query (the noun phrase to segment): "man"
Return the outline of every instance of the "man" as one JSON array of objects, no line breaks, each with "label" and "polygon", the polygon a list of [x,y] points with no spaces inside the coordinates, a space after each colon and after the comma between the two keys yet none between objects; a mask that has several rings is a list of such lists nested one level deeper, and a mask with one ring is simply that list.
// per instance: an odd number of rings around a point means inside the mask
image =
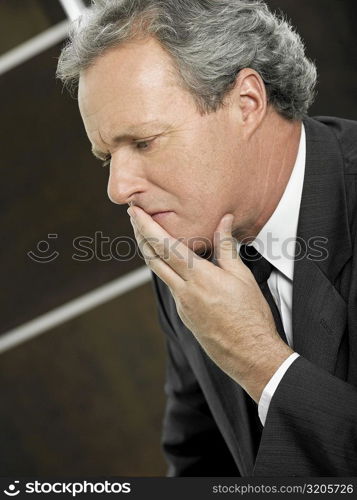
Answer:
[{"label": "man", "polygon": [[79,107],[94,155],[110,165],[108,195],[114,203],[128,204],[135,235],[153,275],[160,320],[167,337],[168,361],[166,388],[167,402],[163,433],[163,445],[171,476],[289,476],[349,476],[357,472],[357,332],[355,243],[356,221],[354,214],[357,165],[357,124],[342,119],[306,117],[313,98],[316,75],[315,67],[306,57],[301,39],[286,22],[273,15],[263,2],[239,0],[105,0],[96,2],[74,27],[59,62],[58,74],[67,85],[78,84]]}]

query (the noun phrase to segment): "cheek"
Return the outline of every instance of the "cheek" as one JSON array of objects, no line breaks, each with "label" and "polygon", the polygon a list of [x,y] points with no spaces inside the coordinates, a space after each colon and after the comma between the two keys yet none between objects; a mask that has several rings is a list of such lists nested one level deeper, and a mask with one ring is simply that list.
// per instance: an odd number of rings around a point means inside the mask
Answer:
[{"label": "cheek", "polygon": [[218,223],[218,218],[222,216],[222,211],[231,206],[232,188],[236,183],[234,178],[234,169],[231,162],[223,147],[219,147],[208,142],[204,147],[199,148],[193,145],[175,149],[160,158],[161,170],[155,174],[157,185],[164,189],[167,194],[175,197],[187,223],[196,231],[201,229],[205,236],[212,233]]}]

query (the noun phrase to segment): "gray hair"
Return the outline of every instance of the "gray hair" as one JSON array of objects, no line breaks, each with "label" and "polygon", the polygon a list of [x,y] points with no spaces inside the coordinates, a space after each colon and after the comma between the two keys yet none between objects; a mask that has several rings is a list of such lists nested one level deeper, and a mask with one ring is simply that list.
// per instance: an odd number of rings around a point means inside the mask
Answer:
[{"label": "gray hair", "polygon": [[224,98],[232,88],[240,69],[251,68],[258,72],[265,84],[269,103],[283,116],[290,119],[303,119],[313,101],[317,75],[315,65],[305,55],[304,45],[300,37],[284,18],[271,12],[263,1],[257,0],[92,0],[92,5],[72,26],[67,45],[63,48],[58,62],[57,75],[71,91],[76,88],[81,71],[88,67],[107,50],[133,38],[151,36],[156,39],[171,57],[182,84],[191,93],[202,113],[215,111],[224,103]]}]

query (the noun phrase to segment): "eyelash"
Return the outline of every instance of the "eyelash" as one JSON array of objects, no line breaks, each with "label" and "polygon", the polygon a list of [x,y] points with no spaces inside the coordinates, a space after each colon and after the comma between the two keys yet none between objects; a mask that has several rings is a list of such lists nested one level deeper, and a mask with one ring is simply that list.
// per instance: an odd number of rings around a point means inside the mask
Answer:
[{"label": "eyelash", "polygon": [[[136,147],[136,149],[141,150],[145,150],[149,149],[150,145],[153,140],[152,138],[151,140],[139,141],[134,141],[134,143]],[[103,167],[106,167],[110,165],[111,160],[111,156],[108,156],[104,161],[102,164]],[[148,147],[141,148],[140,146],[143,144],[148,144]]]}]

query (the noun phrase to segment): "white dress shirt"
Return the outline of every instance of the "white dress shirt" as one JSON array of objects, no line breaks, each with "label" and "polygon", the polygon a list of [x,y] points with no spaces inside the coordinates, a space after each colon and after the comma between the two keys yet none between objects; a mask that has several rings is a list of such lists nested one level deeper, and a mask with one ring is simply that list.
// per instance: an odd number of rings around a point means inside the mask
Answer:
[{"label": "white dress shirt", "polygon": [[[292,297],[294,266],[295,245],[305,170],[306,150],[306,139],[304,125],[302,124],[299,147],[296,161],[286,188],[280,201],[274,212],[255,239],[252,244],[274,267],[268,280],[268,285],[279,310],[289,346],[293,349],[292,312]],[[265,387],[259,401],[258,408],[259,418],[264,426],[271,399],[282,378],[294,360],[300,355],[293,353],[281,365]]]}]

